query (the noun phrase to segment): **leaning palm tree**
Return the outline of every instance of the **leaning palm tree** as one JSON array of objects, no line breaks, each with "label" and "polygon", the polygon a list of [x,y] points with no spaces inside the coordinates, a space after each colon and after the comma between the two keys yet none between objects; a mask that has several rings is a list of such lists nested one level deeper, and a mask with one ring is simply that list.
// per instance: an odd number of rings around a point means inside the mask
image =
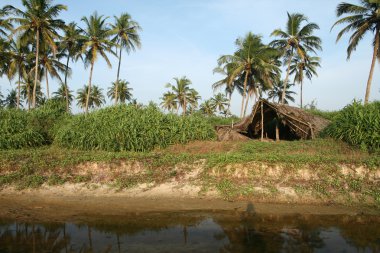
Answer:
[{"label": "leaning palm tree", "polygon": [[322,43],[320,38],[314,35],[315,30],[319,30],[319,26],[317,24],[308,22],[308,18],[304,15],[299,13],[291,14],[287,13],[288,17],[287,25],[285,31],[278,29],[272,32],[271,36],[279,37],[279,39],[274,40],[270,45],[274,47],[279,49],[283,54],[284,58],[284,64],[286,64],[287,68],[286,76],[283,82],[285,84],[284,86],[283,93],[281,99],[281,103],[285,102],[286,91],[290,73],[290,67],[293,57],[296,56],[300,57],[301,59],[305,59],[307,53],[317,53],[316,50],[322,50],[321,43]]},{"label": "leaning palm tree", "polygon": [[[285,85],[284,86],[283,81],[279,81],[278,83],[274,84],[273,89],[269,91],[268,92],[268,99],[272,99],[272,102],[276,102],[276,98],[277,99],[277,103],[288,104],[289,104],[289,101],[294,102],[295,102],[295,100],[293,96],[297,93],[296,92],[290,91],[289,88],[293,86],[294,86],[294,84],[290,84],[286,85],[287,89],[288,88],[284,93]],[[282,97],[285,92],[285,98],[283,101]]]},{"label": "leaning palm tree", "polygon": [[[119,49],[119,54],[118,58],[119,58],[117,74],[116,82],[119,82],[120,78],[120,71],[122,55],[122,51],[126,48],[127,53],[141,47],[140,35],[138,33],[141,29],[140,25],[136,21],[132,20],[131,16],[127,13],[123,13],[118,17],[114,16],[115,20],[115,23],[111,25],[111,33],[115,35],[112,40],[116,44]],[[114,95],[115,97],[115,104],[117,103],[118,91],[118,87],[116,84],[116,90]]]},{"label": "leaning palm tree", "polygon": [[300,104],[301,110],[303,107],[303,84],[305,77],[310,80],[311,80],[313,76],[318,76],[316,69],[319,67],[321,67],[320,62],[320,58],[318,57],[312,57],[306,56],[305,59],[300,59],[302,58],[298,57],[293,58],[292,63],[290,67],[290,74],[295,74],[294,83],[296,83],[300,84]]},{"label": "leaning palm tree", "polygon": [[13,30],[11,35],[20,34],[20,39],[23,44],[34,40],[33,48],[36,50],[35,54],[34,83],[35,81],[33,92],[33,107],[36,107],[36,94],[37,82],[40,78],[38,77],[39,67],[39,57],[40,43],[42,42],[51,48],[55,55],[57,47],[54,40],[58,39],[60,37],[58,31],[64,29],[65,25],[64,21],[56,18],[62,10],[67,10],[67,7],[63,5],[52,5],[52,0],[22,0],[22,4],[26,11],[21,10],[10,5],[5,6],[4,10],[12,13],[17,16],[9,19],[20,25]]},{"label": "leaning palm tree", "polygon": [[347,60],[349,60],[353,51],[355,51],[359,43],[363,38],[365,34],[371,34],[373,37],[373,54],[369,77],[367,83],[364,103],[367,104],[369,100],[370,93],[374,70],[375,69],[376,59],[380,60],[380,1],[360,0],[360,5],[357,5],[343,2],[337,6],[337,16],[340,17],[346,14],[346,16],[340,19],[334,24],[332,28],[338,25],[347,24],[347,26],[338,33],[337,42],[339,41],[344,34],[352,32],[352,34],[349,40],[349,45],[347,49]]},{"label": "leaning palm tree", "polygon": [[[75,22],[71,22],[65,27],[64,34],[61,39],[59,45],[61,50],[63,54],[66,58],[66,67],[65,72],[64,85],[66,86],[65,91],[69,91],[68,82],[67,84],[67,79],[69,72],[69,61],[76,61],[81,57],[81,53],[83,41],[82,30],[78,28],[77,24]],[[66,110],[69,111],[69,94],[65,95],[66,99]]]},{"label": "leaning palm tree", "polygon": [[56,92],[53,92],[54,98],[59,99],[57,100],[64,101],[66,104],[68,101],[68,104],[70,110],[70,105],[72,102],[74,98],[73,92],[71,90],[67,90],[68,86],[63,83],[61,83],[61,84]]},{"label": "leaning palm tree", "polygon": [[131,92],[133,89],[129,87],[128,88],[129,82],[125,80],[120,80],[117,82],[113,82],[111,87],[109,87],[107,94],[108,97],[112,100],[112,99],[116,99],[116,105],[118,100],[121,103],[126,103],[126,101],[131,101],[132,97],[132,93]]},{"label": "leaning palm tree", "polygon": [[[102,106],[105,102],[105,98],[103,94],[102,93],[102,89],[95,85],[94,84],[91,90],[90,90],[89,86],[85,85],[84,88],[78,90],[76,100],[77,98],[77,105],[83,109],[88,111],[88,108],[93,108]],[[87,97],[89,93],[90,95],[91,96]]]},{"label": "leaning palm tree", "polygon": [[164,92],[163,97],[159,98],[163,101],[160,104],[161,107],[165,110],[167,110],[172,113],[178,108],[177,103],[176,94],[172,92],[169,91],[165,93]]},{"label": "leaning palm tree", "polygon": [[112,66],[108,58],[106,53],[116,54],[112,50],[114,43],[109,39],[111,35],[111,31],[106,22],[107,18],[105,18],[101,15],[99,16],[96,12],[88,18],[83,16],[82,20],[86,24],[86,28],[83,32],[84,36],[84,42],[82,51],[85,56],[85,66],[91,66],[88,87],[88,93],[86,97],[85,113],[88,113],[90,95],[91,93],[92,77],[94,65],[98,57],[98,54],[100,54],[106,62],[110,69]]},{"label": "leaning palm tree", "polygon": [[181,106],[183,115],[186,115],[187,107],[187,106],[189,102],[189,98],[191,97],[193,88],[192,90],[190,87],[191,83],[192,83],[190,79],[186,78],[186,76],[181,77],[183,78],[174,78],[175,82],[175,86],[169,83],[165,86],[168,88],[171,88],[172,92],[176,95],[176,99],[178,104],[177,111],[178,113],[179,106],[180,108]]}]

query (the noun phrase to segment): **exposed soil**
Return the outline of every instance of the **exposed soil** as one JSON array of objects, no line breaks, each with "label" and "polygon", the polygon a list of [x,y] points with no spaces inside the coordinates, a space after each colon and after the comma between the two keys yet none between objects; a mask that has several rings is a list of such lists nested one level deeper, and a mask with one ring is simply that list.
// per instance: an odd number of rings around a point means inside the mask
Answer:
[{"label": "exposed soil", "polygon": [[0,218],[24,221],[58,221],[83,220],[91,216],[101,216],[103,215],[112,216],[142,213],[172,212],[203,211],[219,212],[224,211],[232,211],[238,213],[263,214],[285,215],[292,214],[300,214],[337,215],[341,214],[352,215],[363,214],[380,215],[380,211],[372,209],[347,207],[335,205],[330,206],[326,205],[307,205],[273,204],[257,203],[249,201],[240,201],[232,202],[219,199],[201,198],[196,198],[130,197],[123,193],[106,193],[103,189],[89,190],[82,190],[76,194],[66,192],[35,190],[20,191],[16,193],[8,189],[4,190],[0,193]]}]

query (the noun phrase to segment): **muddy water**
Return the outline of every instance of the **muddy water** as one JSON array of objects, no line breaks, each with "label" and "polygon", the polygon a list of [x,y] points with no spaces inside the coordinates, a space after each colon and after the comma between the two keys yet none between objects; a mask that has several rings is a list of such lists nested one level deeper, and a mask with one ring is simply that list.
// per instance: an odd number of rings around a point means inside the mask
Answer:
[{"label": "muddy water", "polygon": [[245,212],[223,211],[215,211],[140,213],[126,213],[122,215],[82,216],[67,222],[59,221],[32,221],[24,222],[17,220],[4,218],[0,219],[0,253],[51,252],[63,253],[96,252],[102,253],[111,252],[258,252],[380,252],[380,217],[368,215],[308,215],[294,214],[290,215],[266,214],[257,214],[252,209]]}]

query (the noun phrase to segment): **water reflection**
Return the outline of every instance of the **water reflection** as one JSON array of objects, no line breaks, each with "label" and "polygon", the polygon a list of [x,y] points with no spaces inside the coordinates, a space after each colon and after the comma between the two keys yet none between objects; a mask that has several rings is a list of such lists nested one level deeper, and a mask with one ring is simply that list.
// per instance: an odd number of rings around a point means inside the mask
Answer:
[{"label": "water reflection", "polygon": [[72,253],[145,252],[312,252],[380,252],[380,216],[324,216],[302,215],[285,216],[267,215],[257,215],[252,212],[248,212],[244,214],[234,213],[199,213],[192,213],[130,214],[120,217],[88,217],[85,222],[47,223],[22,223],[4,220],[0,221],[0,253],[44,252],[61,253]]}]

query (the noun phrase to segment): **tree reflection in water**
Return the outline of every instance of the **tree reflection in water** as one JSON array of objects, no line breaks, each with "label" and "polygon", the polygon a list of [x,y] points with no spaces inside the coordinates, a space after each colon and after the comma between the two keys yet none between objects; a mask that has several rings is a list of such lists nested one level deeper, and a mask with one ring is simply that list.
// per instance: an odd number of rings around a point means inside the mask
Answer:
[{"label": "tree reflection in water", "polygon": [[0,253],[38,253],[43,252],[62,253],[161,252],[219,252],[224,253],[231,252],[313,252],[317,250],[328,252],[338,251],[361,252],[380,252],[380,216],[323,216],[301,215],[286,216],[266,215],[257,215],[253,212],[239,213],[190,213],[175,213],[132,215],[124,217],[103,217],[84,223],[72,223],[60,224],[48,223],[44,224],[11,222],[0,221]]}]

